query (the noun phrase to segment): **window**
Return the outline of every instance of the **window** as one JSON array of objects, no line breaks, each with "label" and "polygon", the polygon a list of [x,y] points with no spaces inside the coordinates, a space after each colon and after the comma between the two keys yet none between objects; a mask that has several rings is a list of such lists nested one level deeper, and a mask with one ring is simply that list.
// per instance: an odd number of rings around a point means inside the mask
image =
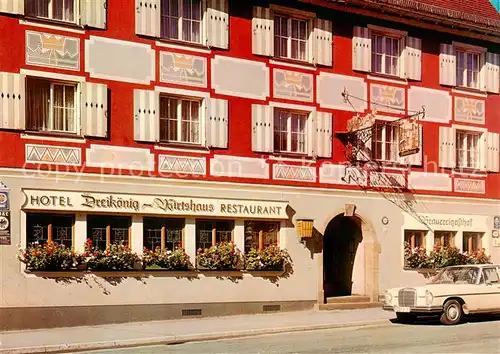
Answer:
[{"label": "window", "polygon": [[480,148],[479,143],[481,134],[475,132],[457,131],[456,136],[457,162],[457,167],[465,168],[480,169]]},{"label": "window", "polygon": [[480,88],[479,80],[480,76],[480,62],[481,54],[479,53],[465,51],[461,50],[457,50],[457,85],[468,88],[476,89]]},{"label": "window", "polygon": [[161,36],[170,39],[198,43],[202,42],[201,34],[202,8],[202,0],[162,0],[161,5]]},{"label": "window", "polygon": [[404,240],[411,248],[412,249],[419,247],[425,248],[426,244],[425,239],[426,232],[425,231],[415,230],[405,230],[404,236]]},{"label": "window", "polygon": [[144,232],[144,247],[150,250],[153,250],[157,248],[173,250],[177,247],[182,247],[182,239],[184,226],[185,222],[184,219],[171,219],[149,218],[144,218],[143,224]]},{"label": "window", "polygon": [[77,85],[60,82],[52,82],[47,80],[28,78],[27,83],[27,128],[33,130],[37,130],[61,132],[76,133],[76,121],[77,117],[75,104],[77,91]]},{"label": "window", "polygon": [[25,0],[25,14],[28,16],[38,17],[68,22],[75,22],[75,13],[76,9],[75,2],[77,0]]},{"label": "window", "polygon": [[474,232],[464,232],[463,235],[463,246],[462,248],[464,252],[468,252],[470,253],[474,251],[476,251],[482,248],[482,238],[483,234],[482,233]]},{"label": "window", "polygon": [[308,54],[307,42],[309,35],[309,25],[308,20],[295,18],[283,15],[276,15],[274,18],[274,44],[275,56],[280,57],[304,61],[308,60],[307,52]]},{"label": "window", "polygon": [[398,137],[399,133],[399,127],[396,123],[384,122],[375,122],[374,131],[372,139],[372,157],[377,160],[389,161],[394,162],[399,162],[399,148],[398,150],[399,141]]},{"label": "window", "polygon": [[489,283],[493,283],[497,284],[500,283],[499,274],[496,268],[483,268],[482,271],[484,281]]},{"label": "window", "polygon": [[249,221],[244,223],[245,231],[245,253],[253,249],[257,250],[261,250],[266,247],[272,245],[277,245],[278,243],[279,223],[275,222],[257,222]]},{"label": "window", "polygon": [[131,223],[130,217],[102,215],[87,215],[87,234],[97,249],[104,250],[112,244],[118,244],[122,243],[128,245],[130,241],[129,239]]},{"label": "window", "polygon": [[435,231],[434,234],[434,246],[437,247],[455,247],[454,236],[456,235],[452,232],[444,231]]},{"label": "window", "polygon": [[275,109],[274,114],[274,150],[278,152],[301,153],[306,153],[306,133],[307,113],[294,112],[280,109]]},{"label": "window", "polygon": [[26,216],[26,224],[27,244],[42,244],[52,242],[59,244],[63,244],[68,247],[72,246],[74,215],[45,214],[41,213],[40,214],[28,213]]},{"label": "window", "polygon": [[400,54],[399,43],[399,38],[392,37],[378,34],[372,34],[372,72],[382,74],[395,76],[399,76],[399,58]]},{"label": "window", "polygon": [[196,222],[196,245],[197,249],[202,249],[209,248],[214,245],[221,242],[231,242],[233,233],[234,225],[234,221],[214,221],[200,220]]},{"label": "window", "polygon": [[165,96],[160,96],[160,141],[165,142],[170,142],[191,143],[200,144],[200,129],[201,101]]}]

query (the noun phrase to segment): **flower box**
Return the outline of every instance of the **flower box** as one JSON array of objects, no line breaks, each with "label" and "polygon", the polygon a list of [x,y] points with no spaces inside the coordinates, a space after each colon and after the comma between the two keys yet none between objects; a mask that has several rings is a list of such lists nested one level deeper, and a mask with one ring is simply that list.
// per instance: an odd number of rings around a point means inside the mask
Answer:
[{"label": "flower box", "polygon": [[284,274],[284,270],[247,270],[243,271],[244,274],[248,274],[254,277],[265,277],[263,278],[279,277],[283,275]]},{"label": "flower box", "polygon": [[252,249],[244,255],[245,270],[253,272],[264,271],[279,271],[284,272],[287,266],[291,264],[291,259],[287,251],[281,249],[275,245],[271,245],[266,247],[262,250],[258,250]]},{"label": "flower box", "polygon": [[198,270],[209,271],[238,271],[242,268],[243,258],[239,249],[231,242],[222,242],[206,249],[199,249],[197,252],[196,263],[196,267]]},{"label": "flower box", "polygon": [[239,270],[214,270],[204,269],[206,270],[199,269],[200,273],[206,277],[217,277],[238,278],[242,278],[243,276],[243,272]]}]

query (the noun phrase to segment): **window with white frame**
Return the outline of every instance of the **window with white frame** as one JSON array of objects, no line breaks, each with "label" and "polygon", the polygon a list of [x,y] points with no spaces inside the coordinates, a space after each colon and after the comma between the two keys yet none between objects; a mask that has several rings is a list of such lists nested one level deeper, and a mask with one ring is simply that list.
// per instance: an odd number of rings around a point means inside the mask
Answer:
[{"label": "window with white frame", "polygon": [[481,54],[477,52],[462,50],[458,48],[456,52],[457,58],[457,85],[468,88],[476,89],[480,89],[480,78],[481,58]]},{"label": "window with white frame", "polygon": [[275,56],[279,57],[304,61],[308,61],[308,42],[307,44],[310,29],[309,20],[305,19],[296,18],[286,15],[278,14],[274,16],[274,44]]},{"label": "window with white frame", "polygon": [[480,169],[480,141],[481,133],[476,132],[464,131],[456,131],[456,143],[457,165],[458,168],[463,168]]},{"label": "window with white frame", "polygon": [[161,36],[170,39],[198,43],[202,43],[202,0],[161,0]]},{"label": "window with white frame", "polygon": [[380,34],[372,34],[372,72],[382,74],[395,76],[399,76],[400,40],[400,38],[398,38]]},{"label": "window with white frame", "polygon": [[398,124],[392,122],[378,121],[374,125],[374,129],[372,139],[372,158],[376,160],[395,162],[399,162],[399,138],[398,140],[399,132],[399,128]]},{"label": "window with white frame", "polygon": [[76,22],[76,0],[25,0],[25,15],[30,16],[37,17],[55,20],[69,22]]},{"label": "window with white frame", "polygon": [[26,105],[27,113],[27,130],[36,130],[60,132],[77,133],[77,121],[76,100],[78,88],[77,84],[42,79],[28,78],[27,83]]},{"label": "window with white frame", "polygon": [[308,113],[300,112],[277,108],[274,111],[274,149],[276,152],[297,153],[303,154],[307,152],[307,121]]},{"label": "window with white frame", "polygon": [[418,247],[423,248],[425,248],[426,244],[425,235],[426,237],[426,231],[420,230],[405,230],[404,233],[404,240],[411,249],[414,249]]},{"label": "window with white frame", "polygon": [[201,100],[192,99],[170,96],[160,96],[160,141],[165,142],[172,142],[185,143],[200,144]]}]

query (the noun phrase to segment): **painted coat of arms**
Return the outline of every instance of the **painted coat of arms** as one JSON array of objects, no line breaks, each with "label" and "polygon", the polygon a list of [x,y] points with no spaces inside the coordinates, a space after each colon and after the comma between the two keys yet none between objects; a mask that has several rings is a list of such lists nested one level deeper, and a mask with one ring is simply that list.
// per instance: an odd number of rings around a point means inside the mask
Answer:
[{"label": "painted coat of arms", "polygon": [[80,64],[80,40],[75,38],[31,31],[26,31],[26,63],[31,65],[55,67],[74,70],[79,70]]}]

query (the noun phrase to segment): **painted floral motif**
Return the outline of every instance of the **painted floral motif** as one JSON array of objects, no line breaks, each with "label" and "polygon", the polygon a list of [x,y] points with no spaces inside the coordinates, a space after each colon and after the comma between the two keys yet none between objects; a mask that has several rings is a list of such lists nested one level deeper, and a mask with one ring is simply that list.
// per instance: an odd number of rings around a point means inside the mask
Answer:
[{"label": "painted floral motif", "polygon": [[292,99],[311,102],[313,101],[313,76],[310,74],[295,72],[285,70],[275,69],[274,72],[274,96],[278,98]]},{"label": "painted floral motif", "polygon": [[371,108],[381,111],[390,112],[394,112],[398,113],[405,109],[405,90],[402,88],[390,86],[382,85],[371,84]]},{"label": "painted floral motif", "polygon": [[62,36],[39,32],[27,31],[26,34],[26,63],[33,65],[55,67],[66,69],[79,70],[80,66],[80,40],[77,38]]},{"label": "painted floral motif", "polygon": [[485,102],[482,100],[463,98],[459,97],[455,97],[455,120],[457,121],[470,123],[485,124]]},{"label": "painted floral motif", "polygon": [[207,83],[206,73],[207,59],[202,57],[165,52],[162,52],[160,57],[161,63],[160,62],[161,72],[161,81],[165,82],[182,84],[186,84],[205,87]]}]

